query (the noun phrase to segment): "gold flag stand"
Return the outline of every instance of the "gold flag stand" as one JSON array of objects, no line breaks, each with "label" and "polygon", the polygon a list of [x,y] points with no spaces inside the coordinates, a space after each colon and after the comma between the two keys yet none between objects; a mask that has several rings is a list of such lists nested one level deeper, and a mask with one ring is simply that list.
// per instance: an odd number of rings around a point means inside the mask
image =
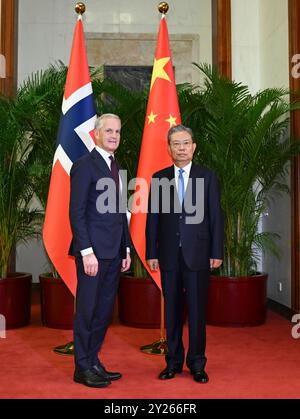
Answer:
[{"label": "gold flag stand", "polygon": [[161,294],[161,318],[160,335],[160,339],[150,344],[140,347],[140,350],[145,353],[149,354],[162,355],[166,355],[168,351],[167,344],[167,342],[164,336],[165,323],[164,318],[164,299],[162,293]]},{"label": "gold flag stand", "polygon": [[74,355],[74,343],[75,342],[71,341],[67,343],[67,344],[55,347],[53,350],[56,354],[61,355]]}]

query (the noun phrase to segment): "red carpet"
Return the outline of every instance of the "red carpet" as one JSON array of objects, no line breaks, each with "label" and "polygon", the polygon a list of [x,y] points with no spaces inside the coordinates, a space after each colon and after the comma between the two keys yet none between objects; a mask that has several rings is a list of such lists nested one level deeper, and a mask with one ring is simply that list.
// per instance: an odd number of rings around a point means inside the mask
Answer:
[{"label": "red carpet", "polygon": [[[72,331],[65,331],[46,328],[41,326],[39,314],[39,307],[36,303],[33,307],[32,321],[29,327],[7,331],[6,339],[0,339],[0,398],[95,398],[116,399],[180,398],[184,399],[197,398],[300,398],[300,339],[296,340],[291,337],[291,323],[273,312],[269,312],[267,322],[264,326],[252,328],[221,328],[209,326],[207,335],[207,355],[208,359],[207,370],[211,381],[205,385],[195,383],[186,369],[173,380],[163,382],[157,379],[158,374],[165,364],[162,356],[144,354],[138,350],[140,346],[153,342],[159,338],[159,330],[134,329],[114,324],[110,327],[102,352],[102,359],[108,369],[123,372],[123,378],[104,389],[92,389],[72,382],[73,366],[73,357],[59,356],[53,353],[52,348],[72,340]],[[187,342],[187,330],[185,330],[185,342]]]}]

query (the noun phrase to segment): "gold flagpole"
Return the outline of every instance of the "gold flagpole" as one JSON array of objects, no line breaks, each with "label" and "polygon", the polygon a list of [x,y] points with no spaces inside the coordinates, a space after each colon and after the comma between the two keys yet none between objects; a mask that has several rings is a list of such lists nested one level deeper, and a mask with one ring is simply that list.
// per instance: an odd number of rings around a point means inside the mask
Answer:
[{"label": "gold flagpole", "polygon": [[[71,341],[67,343],[66,344],[55,347],[53,350],[56,354],[61,355],[69,355],[73,356],[74,354],[74,343],[75,342]],[[85,13],[86,8],[85,4],[81,2],[77,2],[75,6],[75,11],[79,16],[79,14],[82,15]],[[75,310],[75,300],[74,302],[74,312]]]},{"label": "gold flagpole", "polygon": [[[140,351],[150,354],[162,355],[166,355],[168,351],[167,342],[165,338],[165,325],[164,300],[162,292],[161,293],[161,310],[160,333],[160,338],[159,340],[147,345],[140,347]],[[165,14],[169,11],[169,6],[167,2],[160,2],[158,6],[158,9],[160,13]]]}]

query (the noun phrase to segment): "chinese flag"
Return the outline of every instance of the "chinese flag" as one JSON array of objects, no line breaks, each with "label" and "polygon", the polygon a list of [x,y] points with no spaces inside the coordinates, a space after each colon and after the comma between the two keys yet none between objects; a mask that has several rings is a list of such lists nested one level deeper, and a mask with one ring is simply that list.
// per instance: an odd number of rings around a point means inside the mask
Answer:
[{"label": "chinese flag", "polygon": [[[172,160],[168,153],[167,146],[167,133],[170,128],[181,123],[176,87],[171,57],[169,43],[167,24],[165,15],[163,15],[160,24],[150,89],[146,116],[142,141],[137,174],[137,178],[143,178],[147,182],[149,190],[152,175],[157,171],[172,164]],[[145,235],[146,219],[147,215],[144,211],[140,212],[136,211],[137,206],[133,201],[132,215],[130,225],[130,229],[132,240],[139,257],[157,285],[161,290],[161,285],[160,272],[152,272],[149,270],[145,260]],[[141,190],[138,191],[143,202],[148,202],[148,191]]]}]

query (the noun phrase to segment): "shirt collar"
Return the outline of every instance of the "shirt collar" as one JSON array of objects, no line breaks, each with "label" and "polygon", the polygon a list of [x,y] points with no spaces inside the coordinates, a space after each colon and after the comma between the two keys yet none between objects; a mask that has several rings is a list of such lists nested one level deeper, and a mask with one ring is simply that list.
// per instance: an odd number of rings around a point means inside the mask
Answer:
[{"label": "shirt collar", "polygon": [[111,156],[115,157],[113,156],[115,155],[108,152],[102,148],[97,145],[96,144],[96,149],[105,160],[110,162],[109,157]]},{"label": "shirt collar", "polygon": [[179,172],[180,169],[184,170],[184,174],[185,172],[189,178],[189,176],[192,164],[192,161],[191,161],[184,167],[180,168],[174,164],[174,168],[176,173]]}]

